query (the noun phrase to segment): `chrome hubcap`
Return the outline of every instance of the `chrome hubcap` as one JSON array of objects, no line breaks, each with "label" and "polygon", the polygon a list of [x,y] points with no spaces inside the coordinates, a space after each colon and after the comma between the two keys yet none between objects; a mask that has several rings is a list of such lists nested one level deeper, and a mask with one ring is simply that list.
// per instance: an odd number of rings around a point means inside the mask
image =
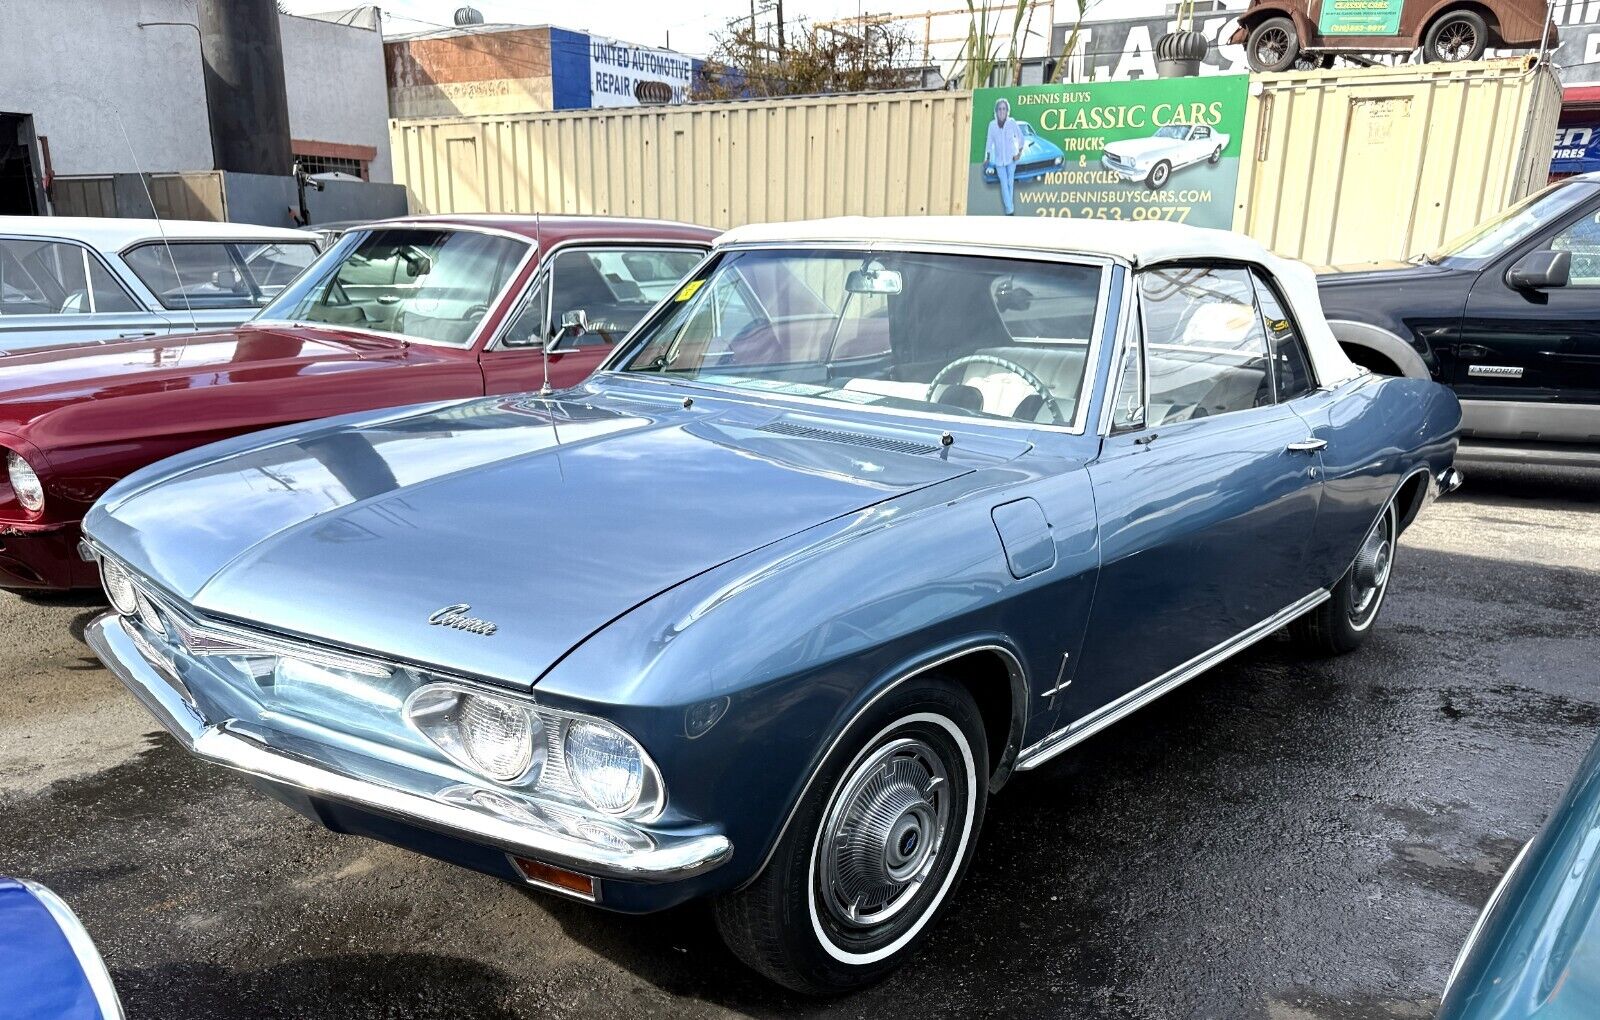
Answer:
[{"label": "chrome hubcap", "polygon": [[824,826],[819,879],[821,897],[833,919],[852,928],[867,928],[891,918],[908,904],[931,876],[950,821],[952,800],[947,769],[932,748],[918,739],[904,738],[891,741],[866,758],[847,779],[829,813]]},{"label": "chrome hubcap", "polygon": [[1374,614],[1391,571],[1393,554],[1392,513],[1387,510],[1364,541],[1352,569],[1352,598],[1350,619],[1358,628],[1366,625]]}]

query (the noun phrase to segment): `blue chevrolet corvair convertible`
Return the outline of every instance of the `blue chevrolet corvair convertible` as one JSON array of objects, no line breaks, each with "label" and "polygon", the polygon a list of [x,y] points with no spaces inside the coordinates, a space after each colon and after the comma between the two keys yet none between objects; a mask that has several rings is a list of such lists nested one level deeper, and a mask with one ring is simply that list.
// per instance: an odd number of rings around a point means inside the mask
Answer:
[{"label": "blue chevrolet corvair convertible", "polygon": [[[515,881],[631,913],[714,896],[718,926],[738,956],[785,986],[821,993],[880,978],[916,948],[974,857],[987,801],[1015,773],[1041,764],[1284,626],[1314,654],[1348,653],[1369,636],[1385,598],[1399,534],[1434,496],[1456,486],[1457,399],[1432,381],[1374,376],[1350,364],[1323,322],[1311,272],[1233,234],[1171,225],[925,218],[841,220],[738,228],[619,345],[598,375],[572,390],[407,407],[294,426],[189,452],[126,478],[90,513],[85,527],[115,609],[89,628],[95,651],[193,754],[240,772],[332,829],[376,837]],[[554,309],[576,330],[584,309]]]}]

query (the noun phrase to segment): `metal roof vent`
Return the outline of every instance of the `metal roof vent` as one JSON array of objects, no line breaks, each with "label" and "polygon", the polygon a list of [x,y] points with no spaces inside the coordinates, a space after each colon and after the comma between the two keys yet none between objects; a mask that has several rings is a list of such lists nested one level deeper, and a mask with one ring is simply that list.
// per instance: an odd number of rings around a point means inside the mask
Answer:
[{"label": "metal roof vent", "polygon": [[456,26],[464,26],[481,25],[485,23],[484,15],[475,8],[468,6],[459,7],[454,13],[453,21]]}]

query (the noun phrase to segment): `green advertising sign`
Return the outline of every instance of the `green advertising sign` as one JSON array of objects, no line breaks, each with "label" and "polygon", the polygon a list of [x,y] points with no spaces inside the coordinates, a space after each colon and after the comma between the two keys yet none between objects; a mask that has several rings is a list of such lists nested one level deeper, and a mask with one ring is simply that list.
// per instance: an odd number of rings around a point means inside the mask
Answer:
[{"label": "green advertising sign", "polygon": [[1319,20],[1319,33],[1325,36],[1394,36],[1400,33],[1401,15],[1405,0],[1324,0]]},{"label": "green advertising sign", "polygon": [[1004,214],[1132,220],[1167,220],[1220,228],[1231,227],[1248,84],[1246,75],[980,89],[974,93],[967,214]]}]

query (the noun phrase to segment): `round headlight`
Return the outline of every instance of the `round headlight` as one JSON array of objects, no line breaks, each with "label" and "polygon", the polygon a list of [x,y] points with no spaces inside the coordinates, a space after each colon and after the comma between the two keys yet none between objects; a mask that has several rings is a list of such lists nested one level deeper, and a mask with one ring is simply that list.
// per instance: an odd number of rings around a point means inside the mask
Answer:
[{"label": "round headlight", "polygon": [[542,763],[545,750],[544,722],[530,703],[465,690],[453,685],[438,684],[420,688],[408,698],[404,710],[407,719],[417,730],[457,764],[497,782],[511,784],[524,780]]},{"label": "round headlight", "polygon": [[101,577],[106,594],[114,609],[122,616],[134,617],[139,611],[138,595],[131,577],[127,571],[117,563],[107,559],[101,559]]},{"label": "round headlight", "polygon": [[616,728],[601,723],[579,720],[570,725],[565,736],[564,755],[569,774],[578,790],[593,807],[609,814],[624,814],[638,805],[645,778],[645,769],[642,751],[631,738]]},{"label": "round headlight", "polygon": [[525,775],[533,763],[535,722],[531,711],[521,705],[474,694],[463,694],[460,704],[458,724],[463,749],[480,771],[496,781],[511,782]]},{"label": "round headlight", "polygon": [[8,471],[11,486],[19,503],[28,510],[35,512],[42,511],[44,504],[44,490],[40,479],[29,463],[20,454],[10,450],[7,457]]}]

